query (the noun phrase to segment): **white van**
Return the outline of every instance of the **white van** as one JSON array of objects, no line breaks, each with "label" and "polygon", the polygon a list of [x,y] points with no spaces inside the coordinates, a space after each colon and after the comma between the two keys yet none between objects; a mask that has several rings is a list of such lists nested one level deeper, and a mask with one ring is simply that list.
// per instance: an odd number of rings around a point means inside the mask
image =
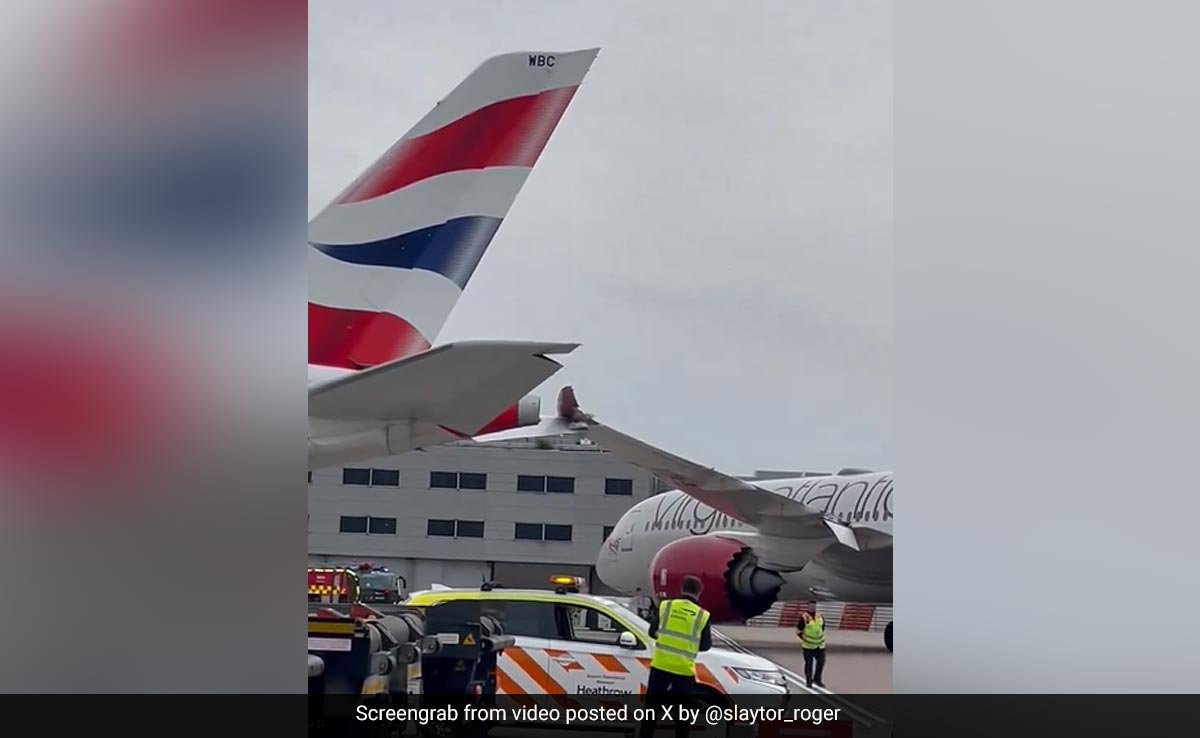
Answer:
[{"label": "white van", "polygon": [[[517,647],[504,650],[498,665],[497,692],[509,695],[601,695],[644,694],[654,641],[648,634],[649,623],[624,604],[602,596],[541,590],[492,589],[486,590],[440,588],[414,593],[404,605],[421,609],[444,601],[479,601],[485,614],[500,620],[505,634],[515,636]],[[787,680],[777,665],[765,658],[715,647],[700,653],[696,661],[698,692],[719,702],[721,695],[750,694],[776,696],[781,707],[788,693]]]}]

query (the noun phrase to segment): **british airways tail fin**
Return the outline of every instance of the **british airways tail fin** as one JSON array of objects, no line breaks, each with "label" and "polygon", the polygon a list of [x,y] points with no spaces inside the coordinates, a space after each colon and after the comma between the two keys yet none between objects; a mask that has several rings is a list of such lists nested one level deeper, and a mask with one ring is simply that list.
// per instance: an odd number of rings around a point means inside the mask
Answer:
[{"label": "british airways tail fin", "polygon": [[309,224],[309,363],[355,369],[372,366],[428,349],[444,324],[596,56],[598,48],[563,53],[523,51],[487,59]]}]

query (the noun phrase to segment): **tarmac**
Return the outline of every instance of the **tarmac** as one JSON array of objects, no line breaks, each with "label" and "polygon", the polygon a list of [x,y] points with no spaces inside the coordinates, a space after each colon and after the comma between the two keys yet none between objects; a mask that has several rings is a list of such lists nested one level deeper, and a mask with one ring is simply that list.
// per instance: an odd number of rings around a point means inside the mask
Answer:
[{"label": "tarmac", "polygon": [[[892,690],[892,654],[884,645],[882,632],[828,629],[826,633],[827,651],[823,682],[830,691],[843,694],[890,694]],[[794,629],[741,626],[721,626],[716,630],[745,650],[758,654],[775,662],[795,675],[794,687],[803,684],[804,667],[802,651]],[[718,643],[723,647],[730,647],[729,643]]]},{"label": "tarmac", "polygon": [[841,708],[844,715],[855,722],[855,736],[890,735],[890,723],[893,716],[891,700],[877,695],[889,695],[892,691],[892,654],[884,645],[882,632],[829,629],[826,633],[826,662],[823,675],[824,687],[806,687],[802,649],[793,629],[744,626],[723,626],[714,629],[714,645],[759,655],[774,662],[782,668],[789,681],[789,690],[795,695],[814,693],[824,695],[829,706]]},{"label": "tarmac", "polygon": [[[789,679],[789,689],[794,694],[816,693],[824,696],[829,707],[841,707],[844,715],[856,722],[854,736],[889,735],[891,712],[886,703],[873,702],[868,706],[855,701],[854,694],[890,694],[892,687],[892,655],[883,644],[883,632],[833,630],[826,631],[827,657],[824,678],[826,689],[814,688],[810,691],[804,684],[802,651],[793,629],[743,626],[722,626],[714,629],[714,646],[758,654],[780,665]],[[580,735],[579,730],[540,727],[533,731],[527,727],[499,726],[489,734],[498,738],[523,738],[530,735],[539,738],[563,738]],[[787,735],[821,736],[829,734],[819,729],[807,728]],[[632,734],[630,729],[615,729],[609,733],[595,732],[597,736],[608,734]],[[656,732],[656,738],[673,735],[666,727]]]}]

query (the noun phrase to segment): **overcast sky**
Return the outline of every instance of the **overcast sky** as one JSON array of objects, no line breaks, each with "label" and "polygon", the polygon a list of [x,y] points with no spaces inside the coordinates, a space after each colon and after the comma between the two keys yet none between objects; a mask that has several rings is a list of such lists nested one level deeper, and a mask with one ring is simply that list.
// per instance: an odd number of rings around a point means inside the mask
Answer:
[{"label": "overcast sky", "polygon": [[735,475],[762,469],[892,468],[892,23],[890,3],[832,0],[743,3],[479,1],[311,3],[309,46],[309,213],[316,213],[486,57],[511,51],[602,49],[437,341],[491,338],[577,341],[583,345],[564,359],[565,368],[539,389],[547,413],[560,386],[573,383],[583,407],[614,427]]}]

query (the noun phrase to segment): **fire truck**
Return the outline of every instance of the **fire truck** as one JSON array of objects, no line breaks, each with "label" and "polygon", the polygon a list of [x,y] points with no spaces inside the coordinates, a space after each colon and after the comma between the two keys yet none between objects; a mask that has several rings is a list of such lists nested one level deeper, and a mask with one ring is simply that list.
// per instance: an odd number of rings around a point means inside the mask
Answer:
[{"label": "fire truck", "polygon": [[405,578],[389,571],[386,567],[377,567],[369,563],[362,563],[348,567],[309,567],[308,572],[308,602],[343,604],[364,603],[397,604],[407,598]]},{"label": "fire truck", "polygon": [[398,604],[407,598],[407,582],[403,576],[391,572],[385,567],[376,567],[369,563],[358,564],[356,574],[359,585],[359,603]]},{"label": "fire truck", "polygon": [[358,601],[359,588],[357,575],[354,570],[344,567],[335,567],[325,568],[311,567],[307,569],[308,583],[308,601],[322,603],[353,603]]}]

